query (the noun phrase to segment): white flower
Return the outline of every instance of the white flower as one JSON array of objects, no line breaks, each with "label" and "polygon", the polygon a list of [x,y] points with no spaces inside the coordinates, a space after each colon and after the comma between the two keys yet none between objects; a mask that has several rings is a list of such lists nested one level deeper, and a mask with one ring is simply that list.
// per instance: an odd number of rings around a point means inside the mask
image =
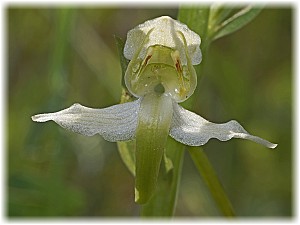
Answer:
[{"label": "white flower", "polygon": [[[209,139],[214,138],[224,141],[234,138],[247,139],[258,143],[270,148],[274,148],[278,145],[270,142],[259,137],[249,134],[238,122],[233,120],[222,124],[216,124],[208,121],[200,116],[181,107],[176,103],[187,99],[193,92],[196,86],[196,81],[194,69],[189,64],[193,65],[201,63],[200,37],[185,25],[166,16],[147,21],[128,32],[127,40],[125,45],[124,52],[125,57],[131,60],[125,77],[127,86],[130,92],[139,99],[132,102],[116,105],[102,109],[94,109],[83,106],[79,104],[75,104],[68,108],[58,112],[33,115],[32,120],[38,122],[44,122],[52,120],[64,128],[87,136],[99,134],[105,139],[112,142],[131,140],[135,138],[141,104],[145,95],[154,92],[159,96],[172,99],[172,107],[168,104],[162,104],[160,111],[165,107],[170,107],[172,117],[169,129],[169,135],[176,140],[186,145],[195,146],[200,146],[205,144]],[[162,70],[168,70],[169,74],[160,75],[159,68],[167,64]],[[153,68],[157,68],[158,71],[153,72]],[[150,70],[153,73],[149,79]],[[154,62],[150,62],[154,56]],[[151,69],[147,72],[148,67]]]},{"label": "white flower", "polygon": [[177,141],[189,146],[200,146],[206,144],[210,138],[214,138],[224,141],[234,138],[247,139],[274,149],[277,145],[256,136],[250,134],[237,122],[233,120],[223,124],[211,123],[200,116],[181,107],[178,103],[184,101],[192,95],[197,85],[197,77],[193,65],[201,63],[200,37],[185,25],[167,16],[163,16],[152,20],[147,21],[128,32],[127,39],[124,49],[124,56],[131,61],[128,65],[124,79],[129,92],[138,99],[134,101],[101,109],[92,109],[76,103],[67,109],[52,113],[39,114],[32,117],[32,121],[43,122],[52,120],[64,128],[88,136],[99,134],[105,139],[113,142],[120,141],[135,140],[136,145],[135,158],[135,201],[142,204],[147,202],[154,193],[159,170],[168,134]]},{"label": "white flower", "polygon": [[[90,136],[97,134],[100,134],[105,140],[113,142],[131,140],[135,138],[135,133],[138,122],[138,115],[141,103],[141,99],[135,100],[137,101],[116,105],[102,109],[94,109],[83,106],[79,104],[75,104],[68,108],[57,112],[34,115],[31,120],[38,122],[44,122],[52,120],[64,128],[83,135]],[[216,138],[222,141],[226,141],[232,138],[236,138],[247,139],[258,143],[270,148],[274,148],[278,145],[270,142],[259,137],[251,135],[236,121],[232,120],[226,123],[220,124],[211,123],[200,116],[183,108],[173,101],[173,113],[171,126],[169,135],[176,140],[186,145],[195,146],[200,146],[206,144],[209,139]]]}]

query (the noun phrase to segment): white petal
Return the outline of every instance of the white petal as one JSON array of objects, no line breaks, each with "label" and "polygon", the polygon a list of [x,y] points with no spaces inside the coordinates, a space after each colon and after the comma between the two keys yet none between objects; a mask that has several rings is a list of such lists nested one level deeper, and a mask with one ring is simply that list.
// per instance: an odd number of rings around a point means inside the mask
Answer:
[{"label": "white petal", "polygon": [[173,105],[174,109],[173,114],[173,119],[170,131],[170,136],[176,140],[184,144],[192,146],[197,146],[204,145],[211,138],[216,138],[222,141],[226,141],[232,138],[238,138],[247,139],[256,142],[265,146],[269,148],[274,148],[278,145],[270,142],[259,137],[251,135],[236,121],[233,120],[223,124],[218,124],[212,123],[206,120],[200,116],[196,114],[185,109],[174,102]]},{"label": "white petal", "polygon": [[178,33],[178,31],[182,33],[186,39],[187,45],[188,53],[191,59],[193,65],[200,64],[202,57],[201,52],[199,47],[201,42],[199,35],[191,30],[184,24],[167,16],[163,16],[158,18],[144,22],[128,32],[127,37],[124,49],[124,55],[127,59],[131,60],[136,52],[140,49],[142,43],[148,32],[153,29],[149,36],[149,40],[145,44],[143,48],[139,57],[142,59],[145,57],[148,47],[155,45],[161,45],[175,49],[179,51],[181,60],[183,65],[187,65],[187,60],[185,54],[184,42]]},{"label": "white petal", "polygon": [[122,141],[129,140],[134,138],[137,125],[137,115],[140,105],[140,100],[135,100],[137,101],[121,104],[115,105],[107,108],[101,109],[95,109],[86,107],[79,104],[75,104],[68,108],[58,112],[41,114],[36,115],[32,116],[32,120],[38,122],[44,122],[52,120],[64,128],[83,135],[90,136],[97,134],[100,134],[105,139],[109,141]]}]

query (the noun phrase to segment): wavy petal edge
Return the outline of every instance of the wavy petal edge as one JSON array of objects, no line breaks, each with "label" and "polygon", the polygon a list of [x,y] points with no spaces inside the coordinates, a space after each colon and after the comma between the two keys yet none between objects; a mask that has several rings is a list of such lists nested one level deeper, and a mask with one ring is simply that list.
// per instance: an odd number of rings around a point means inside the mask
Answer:
[{"label": "wavy petal edge", "polygon": [[118,141],[124,141],[134,139],[137,126],[138,114],[139,109],[140,105],[140,100],[136,100],[136,101],[120,104],[105,108],[101,109],[88,108],[77,103],[74,104],[68,108],[62,110],[57,112],[49,113],[38,114],[31,117],[33,121],[38,122],[46,122],[51,120],[55,122],[59,125],[64,128],[83,135],[88,136],[92,136],[96,134],[100,134],[105,140],[113,142]]},{"label": "wavy petal edge", "polygon": [[195,146],[200,146],[206,144],[211,138],[215,138],[221,141],[227,141],[233,138],[238,138],[250,140],[269,148],[274,149],[277,145],[259,137],[249,134],[237,121],[233,120],[226,123],[221,124],[217,124],[210,122],[198,115],[192,112],[185,109],[174,102],[173,104],[174,110],[172,123],[170,131],[170,136],[176,140],[186,145]]}]

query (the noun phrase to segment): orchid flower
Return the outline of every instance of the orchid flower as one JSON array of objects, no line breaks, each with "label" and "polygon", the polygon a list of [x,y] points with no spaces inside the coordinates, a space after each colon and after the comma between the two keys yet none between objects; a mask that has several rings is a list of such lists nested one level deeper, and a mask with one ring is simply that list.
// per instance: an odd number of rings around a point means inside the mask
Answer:
[{"label": "orchid flower", "polygon": [[139,25],[128,32],[123,55],[130,61],[125,74],[125,84],[131,94],[137,98],[135,101],[124,103],[101,109],[88,108],[79,104],[75,104],[68,108],[57,112],[40,114],[32,116],[32,120],[38,122],[54,121],[63,128],[88,136],[99,134],[106,140],[111,142],[136,140],[136,172],[135,197],[137,202],[144,203],[148,201],[154,190],[165,145],[168,135],[185,145],[194,146],[200,146],[206,144],[210,138],[215,138],[221,141],[226,141],[233,138],[247,139],[263,145],[269,148],[275,148],[277,145],[261,138],[250,134],[236,121],[232,120],[226,123],[220,124],[213,123],[192,112],[185,109],[178,104],[189,98],[193,93],[197,84],[197,77],[193,65],[200,64],[202,57],[200,47],[201,40],[199,36],[185,25],[167,16],[162,16]]}]

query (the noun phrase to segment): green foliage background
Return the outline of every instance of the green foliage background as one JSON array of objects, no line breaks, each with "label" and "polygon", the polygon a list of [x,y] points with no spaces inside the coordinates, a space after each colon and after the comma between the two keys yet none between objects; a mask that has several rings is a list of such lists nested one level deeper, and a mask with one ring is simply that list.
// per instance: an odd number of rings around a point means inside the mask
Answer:
[{"label": "green foliage background", "polygon": [[[163,15],[177,16],[177,7],[171,8],[118,8],[100,6],[71,8],[29,7],[6,6],[7,75],[8,131],[6,146],[6,214],[10,217],[75,216],[103,216],[107,217],[139,215],[139,206],[134,203],[134,179],[122,162],[118,153],[116,144],[104,141],[100,136],[86,137],[64,130],[53,123],[40,124],[32,122],[30,117],[36,113],[57,111],[67,107],[76,102],[91,107],[101,108],[119,103],[121,92],[121,70],[113,34],[125,38],[128,30],[148,19]],[[293,8],[280,6],[271,8],[267,7],[247,26],[235,33],[218,40],[211,45],[203,59],[204,67],[202,78],[198,83],[200,89],[196,112],[212,122],[225,122],[231,119],[236,119],[250,132],[280,145],[274,151],[251,142],[243,140],[232,140],[224,143],[212,139],[203,148],[215,169],[227,193],[238,216],[256,217],[293,216],[293,144],[292,140],[293,50]],[[187,152],[180,184],[178,201],[175,216],[200,217],[221,216]]]}]

